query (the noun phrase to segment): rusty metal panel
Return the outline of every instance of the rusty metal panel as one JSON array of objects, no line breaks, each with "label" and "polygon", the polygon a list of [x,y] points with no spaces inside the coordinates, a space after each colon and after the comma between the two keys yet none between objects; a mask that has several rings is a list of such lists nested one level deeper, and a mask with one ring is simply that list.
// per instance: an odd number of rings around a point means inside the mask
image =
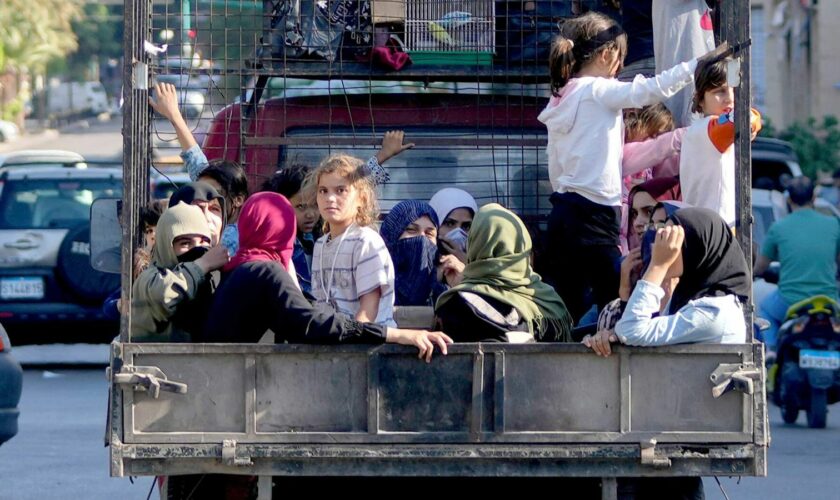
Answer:
[{"label": "rusty metal panel", "polygon": [[386,432],[470,433],[470,419],[473,396],[473,374],[474,358],[472,353],[453,354],[434,364],[421,363],[415,356],[381,355],[378,378],[379,431]]},{"label": "rusty metal panel", "polygon": [[257,409],[256,426],[257,433],[286,432],[367,432],[368,409],[367,396],[368,386],[367,353],[340,354],[319,353],[313,354],[267,355],[257,357],[256,402]]}]

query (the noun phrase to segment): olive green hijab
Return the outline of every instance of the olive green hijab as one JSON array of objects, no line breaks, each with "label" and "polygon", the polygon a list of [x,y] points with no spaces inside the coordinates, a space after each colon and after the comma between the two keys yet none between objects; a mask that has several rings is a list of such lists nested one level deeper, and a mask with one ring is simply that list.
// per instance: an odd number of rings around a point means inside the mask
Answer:
[{"label": "olive green hijab", "polygon": [[[480,209],[473,220],[468,239],[467,260],[462,283],[441,295],[437,303],[438,308],[461,291],[471,292],[498,300],[515,308],[528,323],[530,330],[539,341],[571,341],[572,319],[563,301],[553,288],[542,281],[540,276],[533,272],[530,263],[532,242],[526,226],[515,214],[498,204],[488,204]],[[553,323],[558,334],[555,338],[542,338],[549,323]]]}]

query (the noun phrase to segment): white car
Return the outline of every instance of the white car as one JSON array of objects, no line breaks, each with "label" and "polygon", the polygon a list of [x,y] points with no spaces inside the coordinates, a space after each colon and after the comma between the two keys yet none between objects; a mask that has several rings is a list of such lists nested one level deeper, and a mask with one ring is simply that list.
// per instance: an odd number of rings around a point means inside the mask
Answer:
[{"label": "white car", "polygon": [[0,155],[0,168],[17,167],[33,167],[37,166],[52,167],[83,168],[87,168],[87,164],[83,156],[75,152],[60,150],[22,150],[11,152]]},{"label": "white car", "polygon": [[9,142],[15,140],[19,135],[19,130],[18,126],[14,123],[8,121],[0,120],[0,142]]}]

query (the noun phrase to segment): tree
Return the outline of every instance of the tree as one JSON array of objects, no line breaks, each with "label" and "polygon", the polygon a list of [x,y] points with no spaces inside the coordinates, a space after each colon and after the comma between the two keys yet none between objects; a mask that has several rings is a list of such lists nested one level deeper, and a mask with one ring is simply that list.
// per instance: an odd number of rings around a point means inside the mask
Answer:
[{"label": "tree", "polygon": [[808,119],[806,123],[795,123],[788,127],[779,134],[779,138],[790,142],[797,154],[804,174],[815,179],[818,172],[823,171],[832,172],[840,166],[840,130],[837,117],[831,116],[826,116],[819,122],[813,117]]},{"label": "tree", "polygon": [[78,40],[78,48],[70,54],[66,61],[66,65],[70,78],[74,80],[89,80],[97,78],[88,71],[93,67],[98,69],[99,65],[108,59],[119,59],[123,54],[123,24],[119,16],[112,15],[108,6],[89,3],[84,6],[83,15],[72,21],[72,28]]},{"label": "tree", "polygon": [[0,5],[0,51],[3,55],[0,68],[0,72],[9,70],[21,73],[42,73],[51,59],[62,57],[77,48],[77,42],[71,24],[81,14],[81,0],[41,0],[34,2],[27,0],[1,0]]}]

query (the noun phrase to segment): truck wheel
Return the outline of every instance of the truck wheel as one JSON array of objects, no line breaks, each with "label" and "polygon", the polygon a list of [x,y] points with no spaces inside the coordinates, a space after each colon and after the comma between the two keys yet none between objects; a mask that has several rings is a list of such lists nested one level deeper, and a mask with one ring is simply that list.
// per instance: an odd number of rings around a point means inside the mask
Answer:
[{"label": "truck wheel", "polygon": [[820,389],[812,388],[809,407],[807,410],[807,416],[808,426],[811,428],[826,428],[827,403],[827,393],[825,389]]},{"label": "truck wheel", "polygon": [[792,405],[786,405],[784,404],[780,407],[783,420],[786,424],[791,424],[795,423],[798,418],[799,410],[798,408]]}]

